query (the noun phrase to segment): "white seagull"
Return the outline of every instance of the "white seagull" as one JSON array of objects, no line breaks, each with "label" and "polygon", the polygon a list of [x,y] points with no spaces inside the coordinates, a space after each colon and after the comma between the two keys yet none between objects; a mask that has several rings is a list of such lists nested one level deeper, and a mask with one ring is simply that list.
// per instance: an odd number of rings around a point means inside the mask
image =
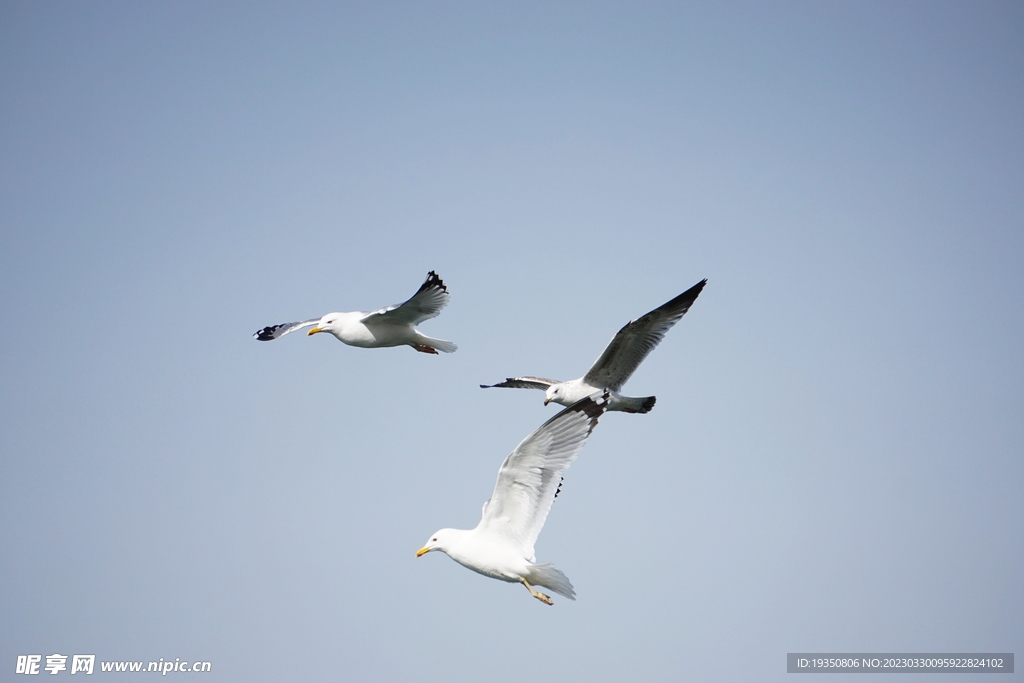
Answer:
[{"label": "white seagull", "polygon": [[494,385],[479,385],[483,388],[529,388],[545,390],[545,405],[552,402],[568,405],[596,392],[607,391],[611,397],[608,410],[635,413],[648,413],[657,401],[655,396],[638,398],[622,396],[618,393],[644,359],[660,342],[666,333],[690,308],[706,284],[705,279],[683,293],[643,316],[628,323],[618,331],[601,355],[583,377],[565,382],[529,376],[511,378]]},{"label": "white seagull", "polygon": [[423,353],[453,352],[458,348],[453,342],[427,337],[418,331],[415,325],[429,319],[436,317],[449,301],[449,294],[442,280],[434,271],[430,271],[425,281],[414,295],[404,303],[385,307],[373,312],[339,312],[329,313],[317,319],[268,326],[254,333],[253,337],[261,341],[270,341],[302,328],[315,325],[307,334],[311,335],[321,332],[330,333],[343,343],[353,346],[367,348],[389,347],[407,345]]},{"label": "white seagull", "polygon": [[534,546],[559,489],[563,473],[579,454],[607,406],[608,398],[606,394],[600,397],[588,397],[560,412],[523,440],[501,465],[493,493],[484,506],[479,524],[472,530],[442,529],[433,534],[425,545],[416,552],[417,558],[433,550],[441,551],[463,566],[486,576],[512,583],[522,583],[534,597],[548,605],[554,604],[549,596],[537,591],[533,586],[542,586],[575,601],[575,593],[569,579],[551,564],[536,564]]}]

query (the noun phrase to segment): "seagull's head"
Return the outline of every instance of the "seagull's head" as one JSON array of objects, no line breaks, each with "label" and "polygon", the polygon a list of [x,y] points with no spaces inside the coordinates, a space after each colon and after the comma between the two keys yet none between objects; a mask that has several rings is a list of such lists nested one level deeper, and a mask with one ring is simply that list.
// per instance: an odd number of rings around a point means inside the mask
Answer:
[{"label": "seagull's head", "polygon": [[561,388],[559,384],[554,384],[546,388],[544,404],[545,406],[552,402],[557,402],[561,403]]},{"label": "seagull's head", "polygon": [[321,319],[312,329],[307,332],[307,336],[322,332],[334,332],[334,326],[338,321],[340,314],[336,313],[329,313],[321,318]]},{"label": "seagull's head", "polygon": [[433,534],[425,545],[416,552],[416,556],[420,557],[427,553],[435,550],[439,550],[443,552],[447,552],[447,543],[455,530],[451,529],[441,529]]}]

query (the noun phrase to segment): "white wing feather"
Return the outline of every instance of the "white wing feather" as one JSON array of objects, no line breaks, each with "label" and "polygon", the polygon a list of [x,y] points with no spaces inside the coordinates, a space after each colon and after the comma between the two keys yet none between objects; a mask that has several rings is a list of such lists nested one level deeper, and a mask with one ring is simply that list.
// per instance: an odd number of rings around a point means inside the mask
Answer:
[{"label": "white wing feather", "polygon": [[523,440],[505,460],[499,470],[496,486],[489,501],[485,504],[480,526],[491,532],[503,534],[518,543],[527,557],[532,557],[534,544],[545,522],[558,489],[563,473],[580,453],[599,418],[607,407],[608,397],[606,392],[602,397],[588,397],[563,410]]},{"label": "white wing feather", "polygon": [[427,320],[438,316],[443,308],[447,305],[450,296],[443,281],[434,271],[430,271],[425,281],[413,296],[405,302],[386,307],[370,313],[362,318],[363,322],[407,324],[415,325]]}]

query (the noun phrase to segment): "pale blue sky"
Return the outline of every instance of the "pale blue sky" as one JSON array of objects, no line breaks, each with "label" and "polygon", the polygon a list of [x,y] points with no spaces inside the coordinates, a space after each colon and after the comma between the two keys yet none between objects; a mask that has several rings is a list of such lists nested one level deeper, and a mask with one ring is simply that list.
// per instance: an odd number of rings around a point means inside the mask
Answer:
[{"label": "pale blue sky", "polygon": [[[1024,304],[1024,8],[1012,2],[554,3],[1,3],[0,14],[0,312],[9,329],[2,339],[0,434],[0,671],[12,672],[17,654],[96,654],[98,660],[206,659],[214,664],[203,680],[516,681],[784,680],[786,652],[1024,652]],[[607,414],[569,474],[537,545],[538,561],[555,563],[573,580],[579,599],[545,607],[517,587],[477,576],[439,554],[413,555],[437,527],[473,527],[504,455],[553,413],[538,392],[478,389],[517,373],[568,379],[582,374],[619,327],[707,277],[704,294],[626,385],[627,394],[659,396],[650,415]],[[250,338],[258,327],[343,310],[367,310],[406,299],[433,268],[448,283],[452,304],[422,331],[460,344],[458,353],[434,358],[405,349],[363,350],[297,334],[265,345]]]}]

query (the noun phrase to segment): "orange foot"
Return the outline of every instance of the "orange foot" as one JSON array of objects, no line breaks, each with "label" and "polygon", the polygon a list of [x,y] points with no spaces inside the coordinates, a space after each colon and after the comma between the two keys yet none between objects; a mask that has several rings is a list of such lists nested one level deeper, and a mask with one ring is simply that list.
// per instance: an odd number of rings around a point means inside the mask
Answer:
[{"label": "orange foot", "polygon": [[410,345],[417,351],[430,354],[438,355],[438,351],[432,347],[427,345],[415,344]]}]

